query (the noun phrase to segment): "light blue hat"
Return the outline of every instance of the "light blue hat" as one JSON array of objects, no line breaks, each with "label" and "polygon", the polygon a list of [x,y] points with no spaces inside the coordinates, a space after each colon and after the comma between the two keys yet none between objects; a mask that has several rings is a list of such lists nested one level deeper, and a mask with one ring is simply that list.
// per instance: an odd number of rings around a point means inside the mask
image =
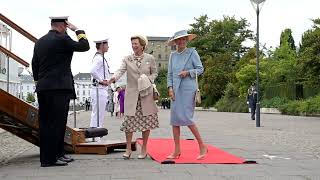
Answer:
[{"label": "light blue hat", "polygon": [[189,34],[188,35],[187,30],[182,30],[180,31],[179,31],[175,33],[174,34],[168,41],[168,45],[172,46],[173,45],[175,44],[175,40],[183,37],[187,37],[188,39],[188,41],[190,41],[196,37],[198,35],[194,34]]}]

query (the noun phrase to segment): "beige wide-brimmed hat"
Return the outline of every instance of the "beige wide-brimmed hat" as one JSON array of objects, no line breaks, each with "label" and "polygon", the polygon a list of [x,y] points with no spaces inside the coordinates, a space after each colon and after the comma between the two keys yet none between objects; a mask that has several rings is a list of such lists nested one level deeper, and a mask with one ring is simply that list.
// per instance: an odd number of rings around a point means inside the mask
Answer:
[{"label": "beige wide-brimmed hat", "polygon": [[145,42],[146,46],[145,44],[146,47],[148,45],[148,41],[146,37],[142,35],[134,35],[130,37],[132,38],[130,39],[137,38],[138,38]]},{"label": "beige wide-brimmed hat", "polygon": [[171,45],[175,45],[175,40],[183,37],[187,37],[188,39],[188,41],[190,41],[196,37],[198,35],[194,34],[188,34],[186,30],[183,30],[179,31],[175,33],[174,34],[168,41],[168,45],[173,46]]}]

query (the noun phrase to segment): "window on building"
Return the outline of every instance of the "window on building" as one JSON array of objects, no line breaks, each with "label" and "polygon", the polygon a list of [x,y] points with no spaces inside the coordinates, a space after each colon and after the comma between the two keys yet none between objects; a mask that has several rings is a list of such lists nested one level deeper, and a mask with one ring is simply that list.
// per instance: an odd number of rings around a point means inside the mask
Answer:
[{"label": "window on building", "polygon": [[90,90],[88,90],[88,95],[90,95]]},{"label": "window on building", "polygon": [[83,102],[85,102],[85,97],[83,97]]},{"label": "window on building", "polygon": [[78,89],[76,94],[77,94],[78,97],[79,95],[79,91]]},{"label": "window on building", "polygon": [[83,88],[85,88],[85,85],[83,85]]},{"label": "window on building", "polygon": [[23,86],[21,86],[21,90],[23,90]]},{"label": "window on building", "polygon": [[85,90],[83,90],[83,95],[85,95]]},{"label": "window on building", "polygon": [[161,54],[158,54],[158,58],[161,59]]},{"label": "window on building", "polygon": [[79,85],[77,83],[77,88],[79,88]]},{"label": "window on building", "polygon": [[27,90],[29,90],[29,86],[27,86]]},{"label": "window on building", "polygon": [[158,65],[159,69],[161,67],[161,63],[159,63]]}]

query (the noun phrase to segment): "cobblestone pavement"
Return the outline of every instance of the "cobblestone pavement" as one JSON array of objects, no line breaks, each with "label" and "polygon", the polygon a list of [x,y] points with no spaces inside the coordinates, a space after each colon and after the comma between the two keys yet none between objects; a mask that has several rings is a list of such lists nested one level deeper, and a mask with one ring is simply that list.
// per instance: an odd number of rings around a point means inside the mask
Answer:
[{"label": "cobblestone pavement", "polygon": [[[137,159],[138,152],[134,152],[131,160],[122,160],[122,151],[105,155],[72,155],[77,160],[66,167],[40,168],[38,148],[5,132],[0,134],[0,161],[4,163],[0,167],[0,179],[75,179],[105,179],[116,180],[123,179],[127,180],[136,179],[218,179],[228,180],[235,179],[275,179],[320,180],[320,117],[304,117],[261,114],[261,128],[255,128],[255,121],[249,120],[249,114],[196,111],[197,124],[206,143],[213,145],[237,156],[250,160],[256,160],[258,164],[229,165],[225,164],[195,164],[163,165],[156,163],[149,158],[142,160]],[[160,110],[159,117],[161,127],[151,132],[151,137],[171,137],[171,128],[168,121],[169,115],[169,110]],[[107,114],[105,125],[109,130],[109,135],[103,139],[117,139],[124,140],[124,134],[119,131],[121,120]],[[89,124],[90,112],[82,112],[77,114],[77,120],[78,127],[85,127]],[[186,138],[194,138],[187,128],[182,128],[181,137]],[[68,124],[73,127],[73,116],[71,114]],[[136,133],[134,137],[140,137],[141,133]]]}]

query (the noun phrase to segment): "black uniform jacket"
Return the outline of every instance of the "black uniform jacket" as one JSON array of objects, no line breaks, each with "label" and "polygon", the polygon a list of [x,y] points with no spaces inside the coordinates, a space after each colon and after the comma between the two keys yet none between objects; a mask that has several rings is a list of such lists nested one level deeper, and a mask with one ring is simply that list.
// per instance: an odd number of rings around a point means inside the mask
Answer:
[{"label": "black uniform jacket", "polygon": [[71,90],[74,94],[74,87],[73,76],[71,70],[71,63],[73,52],[82,52],[87,51],[90,49],[88,41],[85,37],[85,32],[81,30],[75,31],[79,38],[79,42],[73,40],[66,34],[59,33],[59,32],[51,29],[48,33],[37,41],[34,48],[34,52],[32,60],[32,65],[33,77],[36,82],[37,80],[36,88],[36,92],[55,90]]}]

